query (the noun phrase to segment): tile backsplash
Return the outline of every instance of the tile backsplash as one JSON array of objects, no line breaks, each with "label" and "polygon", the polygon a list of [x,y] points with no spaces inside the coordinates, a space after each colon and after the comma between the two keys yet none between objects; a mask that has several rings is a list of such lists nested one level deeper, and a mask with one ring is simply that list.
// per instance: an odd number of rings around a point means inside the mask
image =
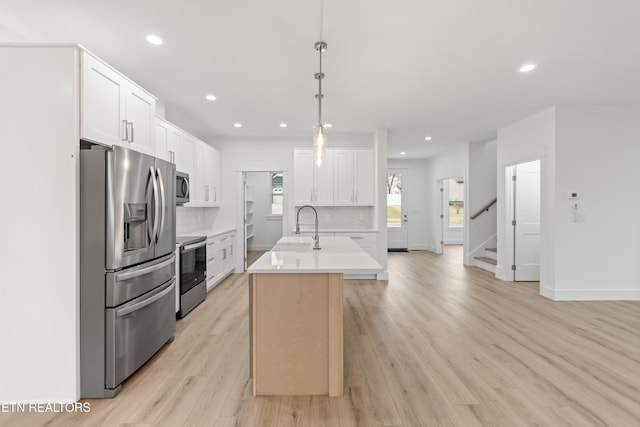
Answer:
[{"label": "tile backsplash", "polygon": [[[363,207],[354,207],[350,206],[342,207],[327,207],[317,206],[319,225],[319,230],[328,229],[373,229],[374,208],[369,206]],[[300,214],[301,230],[313,230],[315,219],[312,209],[305,208]],[[295,224],[295,217],[291,223]],[[297,206],[295,212],[297,213]]]}]

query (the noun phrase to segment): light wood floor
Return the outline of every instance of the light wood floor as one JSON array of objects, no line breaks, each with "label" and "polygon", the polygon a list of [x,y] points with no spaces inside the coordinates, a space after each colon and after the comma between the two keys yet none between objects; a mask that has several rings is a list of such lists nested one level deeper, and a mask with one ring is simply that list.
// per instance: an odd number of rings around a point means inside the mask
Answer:
[{"label": "light wood floor", "polygon": [[251,266],[255,261],[263,255],[266,251],[247,251],[247,267]]},{"label": "light wood floor", "polygon": [[482,269],[462,267],[460,249],[447,249],[443,257],[425,252],[389,253],[390,281],[346,281],[345,286],[345,392],[342,398],[314,397],[252,397],[248,373],[249,365],[247,275],[234,274],[211,292],[206,301],[178,324],[175,340],[125,383],[122,392],[114,399],[92,400],[90,414],[36,415],[0,414],[1,426],[127,426],[140,425],[179,426],[186,425],[221,426],[562,426],[640,426],[640,302],[553,302],[539,296],[536,282],[515,284],[498,281]]}]

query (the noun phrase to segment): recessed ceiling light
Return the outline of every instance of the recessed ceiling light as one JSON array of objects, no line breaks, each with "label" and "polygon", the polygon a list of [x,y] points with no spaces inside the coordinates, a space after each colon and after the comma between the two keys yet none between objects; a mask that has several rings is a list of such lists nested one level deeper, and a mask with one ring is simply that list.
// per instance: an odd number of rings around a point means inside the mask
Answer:
[{"label": "recessed ceiling light", "polygon": [[152,44],[157,45],[161,45],[163,44],[163,40],[159,37],[155,35],[148,35],[146,38],[147,41]]},{"label": "recessed ceiling light", "polygon": [[529,72],[534,70],[537,66],[536,64],[528,63],[530,64],[525,64],[520,67],[519,70],[519,71],[524,73]]},{"label": "recessed ceiling light", "polygon": [[282,128],[286,128],[288,125],[285,123],[281,123],[279,126]]},{"label": "recessed ceiling light", "polygon": [[332,126],[332,124],[328,123],[327,122],[324,126],[324,127],[329,128],[333,127]]},{"label": "recessed ceiling light", "polygon": [[215,95],[211,94],[209,94],[205,96],[206,100],[209,101],[215,101],[217,99]]},{"label": "recessed ceiling light", "polygon": [[234,123],[233,126],[237,128],[243,127],[242,126],[242,124],[240,123]]},{"label": "recessed ceiling light", "polygon": [[406,155],[406,152],[402,151],[401,153],[400,151],[400,155]]},{"label": "recessed ceiling light", "polygon": [[432,137],[431,136],[427,136],[424,138],[427,142],[428,141],[432,140]]}]

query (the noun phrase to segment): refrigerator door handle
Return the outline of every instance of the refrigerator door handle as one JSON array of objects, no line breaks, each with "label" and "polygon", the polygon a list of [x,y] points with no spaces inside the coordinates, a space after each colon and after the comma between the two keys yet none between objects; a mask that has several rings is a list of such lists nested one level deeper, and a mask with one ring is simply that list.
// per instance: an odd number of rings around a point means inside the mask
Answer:
[{"label": "refrigerator door handle", "polygon": [[154,209],[153,223],[153,227],[151,237],[152,235],[152,241],[157,241],[158,231],[158,216],[160,207],[159,204],[160,201],[158,195],[158,186],[154,166],[150,166],[150,171],[153,189]]},{"label": "refrigerator door handle", "polygon": [[155,302],[171,292],[174,292],[175,283],[175,279],[174,277],[164,289],[152,296],[134,304],[120,309],[116,310],[116,317],[120,317],[125,316],[131,313],[141,309]]},{"label": "refrigerator door handle", "polygon": [[162,174],[159,168],[156,168],[157,178],[159,184],[160,192],[161,209],[160,211],[161,217],[160,224],[160,228],[156,237],[156,244],[159,240],[164,231],[165,221],[165,210],[166,206],[165,193]]}]

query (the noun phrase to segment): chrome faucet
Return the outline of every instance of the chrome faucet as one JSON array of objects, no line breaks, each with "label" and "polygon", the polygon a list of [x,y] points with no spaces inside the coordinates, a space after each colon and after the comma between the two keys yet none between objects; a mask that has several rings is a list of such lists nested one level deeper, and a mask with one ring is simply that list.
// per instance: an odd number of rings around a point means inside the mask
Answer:
[{"label": "chrome faucet", "polygon": [[314,211],[315,215],[315,233],[314,240],[315,244],[313,250],[320,250],[319,241],[319,227],[318,216],[317,212],[315,208],[309,205],[305,205],[300,207],[297,213],[296,220],[296,229],[295,234],[300,234],[300,228],[299,219],[300,213],[303,208],[310,208]]}]

